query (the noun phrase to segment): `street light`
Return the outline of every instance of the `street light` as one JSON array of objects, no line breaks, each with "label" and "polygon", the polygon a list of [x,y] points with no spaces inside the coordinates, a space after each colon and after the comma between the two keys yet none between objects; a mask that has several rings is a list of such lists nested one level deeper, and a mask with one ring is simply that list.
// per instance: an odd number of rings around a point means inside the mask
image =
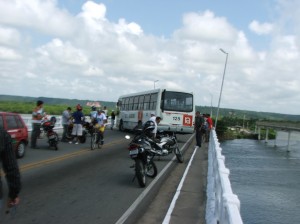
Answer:
[{"label": "street light", "polygon": [[222,81],[220,93],[218,104],[216,119],[215,126],[215,130],[217,127],[217,123],[219,114],[219,110],[221,99],[223,86],[225,75],[226,67],[227,65],[228,53],[226,52],[221,48],[220,47],[220,51],[224,53],[225,55],[226,53],[226,59],[224,69]]},{"label": "street light", "polygon": [[212,106],[212,102],[213,96],[210,92],[211,98],[211,114],[210,112],[211,119],[213,117]]},{"label": "street light", "polygon": [[155,83],[159,81],[160,80],[155,80],[154,83],[154,90],[155,88]]}]

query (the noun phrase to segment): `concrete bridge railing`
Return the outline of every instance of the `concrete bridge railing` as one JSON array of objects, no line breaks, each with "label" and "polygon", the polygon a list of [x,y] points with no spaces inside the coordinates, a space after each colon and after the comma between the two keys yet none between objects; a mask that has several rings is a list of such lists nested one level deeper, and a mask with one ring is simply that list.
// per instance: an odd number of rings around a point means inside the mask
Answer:
[{"label": "concrete bridge railing", "polygon": [[242,224],[243,222],[240,213],[240,202],[237,195],[233,194],[229,177],[230,171],[225,166],[225,157],[221,154],[222,150],[216,134],[215,130],[212,130],[210,134],[208,161],[207,188],[206,220],[207,224],[215,224],[219,223],[224,224]]}]

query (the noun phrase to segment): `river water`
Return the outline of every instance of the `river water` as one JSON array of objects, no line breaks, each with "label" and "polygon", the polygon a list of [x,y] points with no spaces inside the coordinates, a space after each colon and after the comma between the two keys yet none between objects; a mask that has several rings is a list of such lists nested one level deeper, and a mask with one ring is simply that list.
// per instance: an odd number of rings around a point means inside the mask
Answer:
[{"label": "river water", "polygon": [[225,157],[225,165],[230,171],[230,179],[233,192],[238,195],[241,205],[241,214],[244,224],[281,224],[300,223],[300,133],[294,132],[291,134],[290,147],[290,152],[287,152],[287,133],[283,132],[279,132],[276,142],[277,147],[274,147],[274,139],[266,144],[264,140],[258,141],[259,140],[239,139],[226,141],[221,143],[222,153]]}]

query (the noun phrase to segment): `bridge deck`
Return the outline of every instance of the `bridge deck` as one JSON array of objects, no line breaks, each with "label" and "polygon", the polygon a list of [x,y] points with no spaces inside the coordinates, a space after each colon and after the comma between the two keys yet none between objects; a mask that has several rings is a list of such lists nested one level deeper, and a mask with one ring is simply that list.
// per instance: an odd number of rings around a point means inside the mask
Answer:
[{"label": "bridge deck", "polygon": [[300,123],[282,122],[267,122],[259,121],[261,122],[256,122],[257,127],[260,128],[272,128],[278,130],[285,130],[296,131],[300,131]]}]

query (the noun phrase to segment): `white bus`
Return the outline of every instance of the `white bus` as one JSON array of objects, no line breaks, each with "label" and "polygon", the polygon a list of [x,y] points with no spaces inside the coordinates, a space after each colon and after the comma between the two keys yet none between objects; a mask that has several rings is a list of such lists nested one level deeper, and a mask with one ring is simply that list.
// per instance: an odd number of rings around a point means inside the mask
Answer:
[{"label": "white bus", "polygon": [[155,89],[153,90],[120,96],[117,105],[118,105],[119,113],[117,117],[117,125],[121,131],[126,130],[133,130],[138,123],[138,121],[142,121],[144,123],[149,120],[152,113],[163,118],[159,125],[159,130],[170,131],[184,134],[193,133],[194,126],[193,128],[195,112],[194,98],[193,93],[189,92],[175,91],[163,89]]}]

